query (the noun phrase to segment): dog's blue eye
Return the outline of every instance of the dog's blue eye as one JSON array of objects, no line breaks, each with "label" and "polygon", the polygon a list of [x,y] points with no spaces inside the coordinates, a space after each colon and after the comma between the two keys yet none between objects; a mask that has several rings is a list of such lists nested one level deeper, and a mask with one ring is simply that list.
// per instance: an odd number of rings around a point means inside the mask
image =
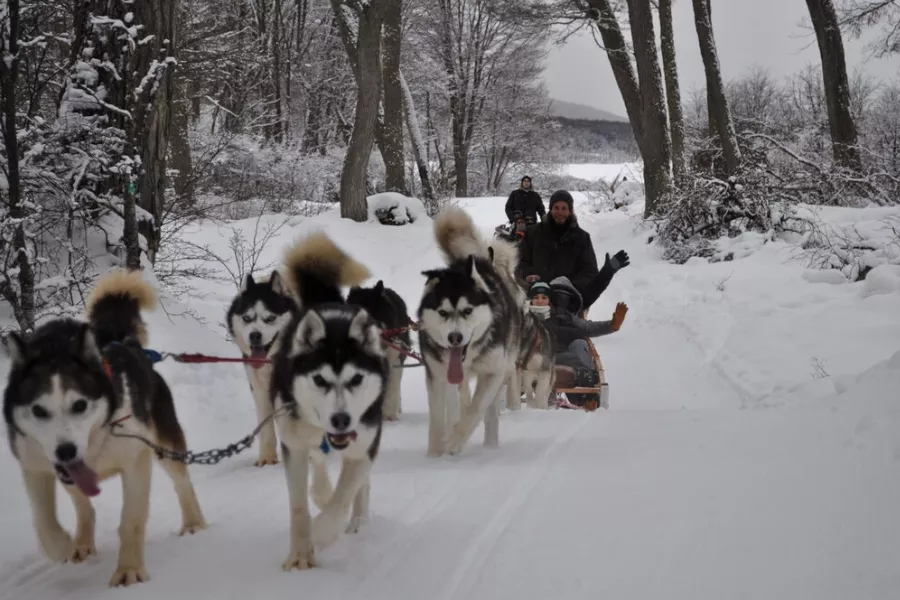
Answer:
[{"label": "dog's blue eye", "polygon": [[264,323],[269,324],[273,323],[276,319],[276,315],[271,315],[263,319]]},{"label": "dog's blue eye", "polygon": [[361,384],[363,380],[363,376],[357,372],[347,383],[347,387],[355,387]]},{"label": "dog's blue eye", "polygon": [[253,321],[254,319],[255,318],[248,315],[244,315],[242,318],[242,319],[245,323],[249,323]]},{"label": "dog's blue eye", "polygon": [[449,316],[449,312],[445,310],[442,309],[437,311],[440,317],[441,316],[442,318],[446,318]]},{"label": "dog's blue eye", "polygon": [[38,405],[34,405],[31,410],[33,415],[38,419],[43,420],[49,419],[50,415],[49,411]]},{"label": "dog's blue eye", "polygon": [[322,376],[317,374],[313,377],[313,381],[315,385],[324,389],[328,389],[330,386],[329,382]]},{"label": "dog's blue eye", "polygon": [[471,315],[473,312],[473,308],[469,307],[468,307],[464,309],[460,311],[460,312],[463,317],[467,317]]},{"label": "dog's blue eye", "polygon": [[71,412],[76,415],[84,413],[88,409],[88,404],[86,400],[80,399],[73,404],[71,408]]}]

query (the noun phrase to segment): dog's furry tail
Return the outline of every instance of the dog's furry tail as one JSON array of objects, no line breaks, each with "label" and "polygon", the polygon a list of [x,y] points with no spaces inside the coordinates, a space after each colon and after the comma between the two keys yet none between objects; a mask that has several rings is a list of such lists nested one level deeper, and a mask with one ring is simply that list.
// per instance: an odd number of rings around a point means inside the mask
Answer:
[{"label": "dog's furry tail", "polygon": [[88,320],[101,348],[112,342],[122,342],[128,338],[134,338],[143,346],[147,346],[147,335],[145,323],[141,317],[141,311],[149,311],[155,309],[158,303],[158,297],[152,285],[143,278],[141,271],[131,271],[124,269],[116,269],[101,277],[86,302],[86,312]]},{"label": "dog's furry tail", "polygon": [[434,230],[437,243],[448,263],[452,263],[466,259],[471,255],[487,259],[489,258],[488,245],[478,231],[470,215],[460,208],[452,207],[444,210],[435,217],[434,224]]},{"label": "dog's furry tail", "polygon": [[284,272],[290,288],[303,307],[328,302],[343,302],[341,287],[358,286],[371,276],[366,267],[349,256],[324,233],[318,232],[300,240],[287,250],[284,257]]}]

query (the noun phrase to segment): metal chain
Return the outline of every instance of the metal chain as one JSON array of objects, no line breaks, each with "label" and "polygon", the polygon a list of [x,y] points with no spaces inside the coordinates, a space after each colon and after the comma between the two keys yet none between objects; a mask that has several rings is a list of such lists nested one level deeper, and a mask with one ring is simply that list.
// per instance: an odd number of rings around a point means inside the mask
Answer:
[{"label": "metal chain", "polygon": [[137,439],[152,449],[160,460],[166,459],[190,465],[194,464],[207,465],[214,465],[227,458],[237,455],[251,447],[255,439],[266,424],[281,414],[289,413],[294,407],[292,403],[284,405],[261,421],[253,431],[242,439],[223,448],[206,450],[201,452],[183,451],[176,451],[161,446],[140,435],[128,433],[120,433],[115,430],[123,426],[120,420],[110,424],[110,434],[115,437]]}]

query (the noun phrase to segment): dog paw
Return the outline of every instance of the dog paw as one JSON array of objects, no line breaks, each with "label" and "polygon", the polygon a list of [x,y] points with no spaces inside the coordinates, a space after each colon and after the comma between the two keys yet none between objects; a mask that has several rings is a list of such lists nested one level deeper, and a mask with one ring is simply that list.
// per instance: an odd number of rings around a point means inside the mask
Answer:
[{"label": "dog paw", "polygon": [[353,517],[345,530],[345,533],[350,534],[355,534],[359,532],[360,528],[368,523],[368,517]]},{"label": "dog paw", "polygon": [[450,437],[446,445],[447,451],[450,455],[456,455],[461,453],[467,441],[465,437],[458,432],[454,432]]},{"label": "dog paw", "polygon": [[441,448],[439,448],[429,447],[428,451],[427,452],[427,457],[439,457],[443,455],[445,451]]},{"label": "dog paw", "polygon": [[96,547],[93,541],[87,541],[83,542],[79,542],[75,543],[69,556],[67,561],[74,564],[78,564],[84,562],[91,556],[96,554]]},{"label": "dog paw", "polygon": [[61,527],[40,533],[39,538],[42,548],[45,554],[51,561],[60,563],[68,560],[74,554],[74,545],[71,535]]},{"label": "dog paw", "polygon": [[207,524],[201,520],[196,522],[190,522],[183,524],[178,536],[193,535],[207,528]]},{"label": "dog paw", "polygon": [[271,465],[275,465],[279,464],[279,460],[277,456],[268,456],[264,457],[260,457],[256,462],[255,460],[254,466],[258,467],[262,467]]},{"label": "dog paw", "polygon": [[282,565],[282,569],[287,572],[294,570],[304,570],[316,567],[315,553],[313,547],[307,549],[301,550],[292,550],[288,557]]},{"label": "dog paw", "polygon": [[344,527],[342,519],[327,512],[321,512],[315,518],[312,523],[312,536],[315,546],[325,548],[337,541]]},{"label": "dog paw", "polygon": [[109,587],[127,587],[135,584],[149,581],[149,574],[143,566],[137,567],[131,567],[119,566],[110,581]]},{"label": "dog paw", "polygon": [[382,417],[384,421],[396,422],[401,420],[400,419],[399,414],[386,414]]}]

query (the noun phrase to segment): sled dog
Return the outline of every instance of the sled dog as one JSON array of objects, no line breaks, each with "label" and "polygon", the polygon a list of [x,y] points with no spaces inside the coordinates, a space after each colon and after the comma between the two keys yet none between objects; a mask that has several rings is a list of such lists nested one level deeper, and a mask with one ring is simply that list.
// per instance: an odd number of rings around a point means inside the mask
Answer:
[{"label": "sled dog", "polygon": [[[549,398],[555,383],[555,354],[556,342],[555,337],[548,329],[541,318],[528,311],[524,316],[524,321],[517,363],[519,380],[524,390],[528,406],[534,408],[545,409],[549,408]],[[516,397],[517,408],[520,403]]]},{"label": "sled dog", "polygon": [[[367,269],[347,255],[324,233],[316,233],[300,241],[287,251],[284,263],[286,278],[301,307],[283,333],[284,339],[276,357],[273,376],[273,407],[279,414],[276,420],[286,474],[290,508],[290,550],[282,569],[304,569],[315,566],[315,546],[325,547],[336,541],[342,531],[353,534],[367,520],[371,467],[378,453],[382,429],[382,413],[389,372],[389,367],[378,324],[365,309],[344,303],[340,287],[358,286],[370,276]],[[315,469],[311,495],[322,511],[311,521],[308,502],[308,460],[311,456],[320,465],[325,461],[320,446],[342,454],[342,471],[333,491],[324,466]]]},{"label": "sled dog", "polygon": [[[260,359],[260,362],[245,363],[245,368],[256,408],[258,422],[262,422],[272,414],[271,385],[273,369],[271,362],[279,350],[282,332],[299,309],[290,292],[285,285],[283,276],[276,269],[267,280],[258,282],[249,273],[244,279],[240,290],[230,306],[226,317],[229,333],[245,358]],[[260,432],[260,445],[258,459],[255,464],[259,467],[278,463],[277,444],[274,422],[270,421],[265,424]]]},{"label": "sled dog", "polygon": [[[145,530],[149,511],[153,450],[139,440],[110,436],[110,428],[119,422],[122,433],[140,435],[163,447],[180,452],[186,449],[185,437],[178,420],[171,392],[142,349],[147,345],[147,330],[139,312],[156,307],[156,292],[136,271],[112,271],[101,279],[87,301],[87,323],[72,319],[57,319],[39,326],[27,339],[12,333],[6,344],[12,360],[3,408],[11,449],[21,468],[38,540],[43,551],[52,561],[82,562],[95,552],[95,514],[90,498],[101,493],[99,482],[120,473],[124,500],[119,528],[120,544],[117,569],[110,580],[110,586],[129,585],[149,580],[144,561]],[[185,464],[165,459],[160,462],[173,481],[182,512],[182,535],[207,527]],[[59,480],[73,501],[76,517],[75,540],[57,521],[55,480]]]},{"label": "sled dog", "polygon": [[[353,287],[347,295],[347,303],[364,308],[378,323],[383,330],[395,330],[407,328],[411,322],[405,302],[395,291],[384,286],[383,280],[379,280],[373,288]],[[387,384],[387,389],[384,406],[384,420],[391,421],[399,420],[399,416],[402,412],[401,399],[401,385],[406,355],[389,346],[385,346],[390,368]],[[392,337],[392,343],[409,349],[411,342],[408,329]]]},{"label": "sled dog", "polygon": [[[484,445],[491,447],[499,445],[499,392],[515,370],[523,313],[514,289],[516,285],[506,266],[496,266],[503,261],[478,233],[470,216],[464,210],[453,208],[444,211],[436,217],[434,225],[437,242],[447,262],[447,267],[424,272],[426,283],[418,311],[420,347],[425,361],[427,390],[429,401],[429,433],[428,456],[460,453],[477,426],[484,419],[485,425]],[[460,412],[458,398],[450,387],[462,385],[470,375],[477,382],[471,402]]]}]

